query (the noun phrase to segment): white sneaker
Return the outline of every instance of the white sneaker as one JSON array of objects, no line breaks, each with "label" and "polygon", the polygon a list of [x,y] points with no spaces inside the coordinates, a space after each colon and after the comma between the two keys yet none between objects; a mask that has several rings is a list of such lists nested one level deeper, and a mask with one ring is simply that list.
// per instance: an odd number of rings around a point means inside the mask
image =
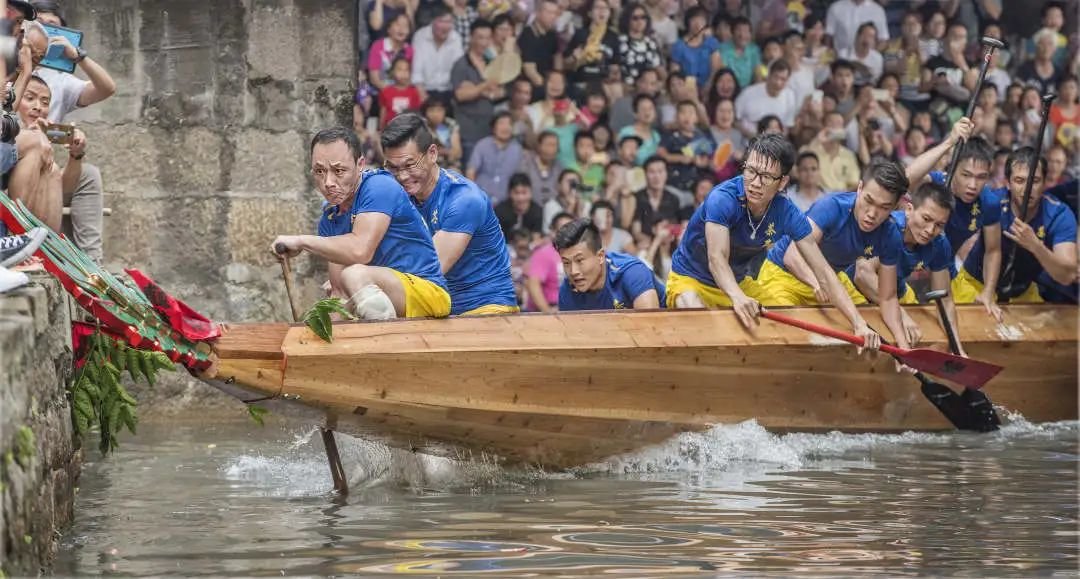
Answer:
[{"label": "white sneaker", "polygon": [[20,287],[29,283],[29,278],[25,273],[13,271],[0,266],[0,294]]}]

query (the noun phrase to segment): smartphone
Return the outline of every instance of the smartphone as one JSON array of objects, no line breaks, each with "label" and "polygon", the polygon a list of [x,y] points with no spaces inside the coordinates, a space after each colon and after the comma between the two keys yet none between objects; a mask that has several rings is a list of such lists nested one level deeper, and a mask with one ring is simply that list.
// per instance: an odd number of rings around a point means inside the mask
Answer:
[{"label": "smartphone", "polygon": [[873,97],[876,101],[888,101],[892,100],[890,92],[886,89],[872,89],[872,93]]},{"label": "smartphone", "polygon": [[48,123],[46,130],[46,136],[51,143],[58,144],[62,144],[66,145],[72,143],[74,132],[74,125],[55,123]]},{"label": "smartphone", "polygon": [[[73,73],[75,69],[76,65],[74,61],[69,59],[64,56],[63,49],[60,45],[50,43],[47,51],[44,57],[40,63],[41,66],[64,72]],[[59,26],[55,26],[42,23],[41,25],[44,29],[50,40],[57,37],[65,37],[76,49],[81,46],[83,38],[83,33],[78,30]]]}]

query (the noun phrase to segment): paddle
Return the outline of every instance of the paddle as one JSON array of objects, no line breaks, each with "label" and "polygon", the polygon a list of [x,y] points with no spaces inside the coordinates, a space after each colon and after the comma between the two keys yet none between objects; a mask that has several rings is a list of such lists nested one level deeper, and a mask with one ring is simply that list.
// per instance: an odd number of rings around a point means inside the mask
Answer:
[{"label": "paddle", "polygon": [[[905,349],[882,343],[880,350],[891,355],[904,364],[914,369],[951,380],[967,387],[979,389],[1003,369],[999,366],[946,353],[927,349]],[[762,310],[761,315],[767,319],[860,346],[864,343],[862,338],[830,328],[795,319],[775,312]]]},{"label": "paddle", "polygon": [[[981,432],[997,431],[1001,423],[989,397],[981,390],[966,388],[962,394],[958,395],[946,386],[929,380],[920,374],[916,375],[923,384],[922,389],[924,396],[942,412],[954,425],[957,429]],[[924,296],[925,300],[934,302],[946,334],[951,352],[959,355],[959,343],[954,326],[948,317],[943,301],[948,294],[948,290],[928,291]]]},{"label": "paddle", "polygon": [[[1004,49],[1007,45],[999,39],[983,36],[980,42],[984,49],[982,62],[974,91],[972,93],[964,116],[971,119],[976,107],[980,92],[989,69],[993,53],[997,49]],[[952,183],[964,143],[958,143],[954,148],[948,168],[945,187],[947,191],[952,192]]]},{"label": "paddle", "polygon": [[283,244],[279,244],[274,247],[281,260],[282,271],[287,295],[292,315],[293,322],[300,322],[300,314],[293,299],[294,293],[293,283],[289,258],[287,254],[288,248]]}]

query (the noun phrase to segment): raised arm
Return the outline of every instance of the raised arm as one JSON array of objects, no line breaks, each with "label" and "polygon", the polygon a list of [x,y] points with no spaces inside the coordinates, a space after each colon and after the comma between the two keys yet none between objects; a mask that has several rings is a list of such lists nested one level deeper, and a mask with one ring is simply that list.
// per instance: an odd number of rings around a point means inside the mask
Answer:
[{"label": "raised arm", "polygon": [[941,158],[949,152],[954,146],[958,146],[970,137],[974,129],[974,123],[965,116],[955,124],[946,139],[917,157],[911,162],[906,171],[906,176],[913,187],[917,184],[922,182],[939,162]]}]

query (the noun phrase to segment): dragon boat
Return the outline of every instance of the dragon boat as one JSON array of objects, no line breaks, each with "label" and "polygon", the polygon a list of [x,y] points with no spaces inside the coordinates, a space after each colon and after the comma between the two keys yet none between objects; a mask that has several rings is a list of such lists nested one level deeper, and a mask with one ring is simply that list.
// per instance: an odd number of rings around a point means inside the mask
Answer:
[{"label": "dragon boat", "polygon": [[[136,348],[159,350],[206,381],[247,402],[300,404],[318,410],[328,429],[378,439],[394,446],[441,454],[466,450],[551,468],[573,467],[661,443],[681,433],[752,419],[775,431],[864,431],[948,430],[951,424],[923,397],[917,379],[898,371],[889,356],[861,356],[848,344],[764,319],[753,331],[744,330],[731,311],[709,310],[584,312],[335,323],[328,343],[303,324],[282,323],[218,324],[205,320],[134,270],[135,284],[104,273],[61,236],[51,235],[40,251],[47,268],[106,331]],[[959,307],[959,331],[970,358],[993,361],[1005,368],[983,388],[997,405],[1032,422],[1077,420],[1077,307],[1058,305],[1003,305],[1005,323],[994,322],[979,306]],[[931,306],[910,306],[907,311],[924,328],[924,346],[946,352],[947,339]],[[783,313],[802,322],[841,328],[847,323],[835,308],[791,308]],[[0,194],[0,217],[16,233],[38,224],[22,207]],[[332,431],[323,430],[336,485],[344,473],[335,470]],[[863,311],[872,327],[885,327],[874,307]]]}]

